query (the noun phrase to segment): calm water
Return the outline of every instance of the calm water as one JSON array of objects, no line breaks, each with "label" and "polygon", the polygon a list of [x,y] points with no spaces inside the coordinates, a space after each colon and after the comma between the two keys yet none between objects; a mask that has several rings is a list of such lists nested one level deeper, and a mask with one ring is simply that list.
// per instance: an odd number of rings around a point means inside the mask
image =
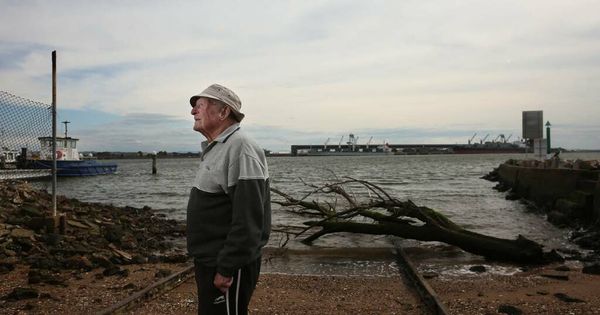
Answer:
[{"label": "calm water", "polygon": [[[337,157],[278,157],[269,159],[272,187],[300,196],[310,190],[301,183],[300,178],[309,183],[318,183],[344,176],[349,176],[370,181],[382,187],[400,199],[410,199],[417,204],[435,209],[445,214],[452,220],[474,231],[498,237],[513,238],[520,234],[553,248],[560,247],[572,247],[567,241],[568,231],[555,228],[546,221],[543,215],[528,212],[520,202],[504,200],[504,194],[491,189],[495,184],[479,178],[510,158],[525,159],[525,155],[504,154],[500,155],[439,155],[417,156]],[[58,178],[58,193],[85,201],[100,202],[123,206],[142,207],[146,205],[164,212],[173,218],[184,219],[188,193],[199,159],[170,159],[158,160],[158,175],[151,175],[151,159],[138,160],[118,160],[119,174],[84,178]],[[384,237],[353,235],[327,236],[316,242],[314,247],[310,249],[295,241],[290,244],[290,248],[309,251],[326,248],[375,248],[390,247],[389,241]],[[304,221],[273,205],[273,224],[298,224]],[[455,252],[440,254],[448,248],[436,243],[419,244],[433,249],[442,260],[455,259],[473,259],[473,257]],[[600,159],[600,154],[562,154],[563,159]],[[357,189],[350,190],[357,195],[364,195],[364,191]],[[49,182],[38,182],[39,186],[49,188]],[[274,237],[271,245],[276,246],[281,239]]]}]

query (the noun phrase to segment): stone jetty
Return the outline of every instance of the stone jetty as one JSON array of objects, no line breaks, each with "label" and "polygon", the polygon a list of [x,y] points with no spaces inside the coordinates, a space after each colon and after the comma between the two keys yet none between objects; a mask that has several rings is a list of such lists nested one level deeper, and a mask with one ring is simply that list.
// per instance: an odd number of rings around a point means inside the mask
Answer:
[{"label": "stone jetty", "polygon": [[571,161],[555,158],[544,161],[532,160],[508,160],[483,178],[499,182],[495,189],[502,191],[508,191],[506,198],[515,200],[519,199],[528,204],[531,208],[545,213],[549,222],[561,227],[568,227],[573,229],[572,240],[576,243],[585,248],[600,250],[600,161],[594,160],[587,161],[581,160]]}]

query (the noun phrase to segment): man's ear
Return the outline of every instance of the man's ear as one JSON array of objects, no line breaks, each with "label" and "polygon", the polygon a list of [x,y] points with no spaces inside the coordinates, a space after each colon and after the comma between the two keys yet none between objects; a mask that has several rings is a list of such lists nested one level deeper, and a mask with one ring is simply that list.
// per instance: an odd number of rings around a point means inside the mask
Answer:
[{"label": "man's ear", "polygon": [[225,106],[223,111],[220,113],[219,117],[221,120],[225,120],[230,115],[231,111],[231,109],[227,106]]}]

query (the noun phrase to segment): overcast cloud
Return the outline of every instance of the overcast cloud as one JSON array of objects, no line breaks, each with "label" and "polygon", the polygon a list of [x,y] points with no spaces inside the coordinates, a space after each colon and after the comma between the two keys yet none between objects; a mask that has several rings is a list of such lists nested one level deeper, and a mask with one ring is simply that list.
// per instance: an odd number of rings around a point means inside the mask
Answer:
[{"label": "overcast cloud", "polygon": [[72,135],[82,139],[81,146],[96,150],[146,150],[197,151],[201,137],[193,132],[188,99],[215,81],[231,88],[241,97],[246,118],[243,124],[267,149],[286,150],[293,143],[320,143],[353,132],[366,142],[370,138],[397,143],[465,143],[476,131],[482,138],[486,133],[520,136],[522,110],[544,110],[544,119],[552,121],[554,145],[570,148],[600,148],[600,14],[600,3],[596,1],[221,1],[215,2],[186,1],[0,1],[0,90],[42,102],[50,103],[50,51],[58,50],[59,91],[58,102],[62,117],[72,120]]}]

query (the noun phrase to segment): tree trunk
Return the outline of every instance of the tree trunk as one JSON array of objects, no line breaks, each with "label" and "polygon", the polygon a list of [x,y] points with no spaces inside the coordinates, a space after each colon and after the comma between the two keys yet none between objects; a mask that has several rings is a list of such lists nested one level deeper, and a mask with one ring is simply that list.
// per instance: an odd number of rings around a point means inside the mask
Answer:
[{"label": "tree trunk", "polygon": [[[322,236],[333,233],[345,232],[378,235],[387,235],[423,241],[437,241],[456,246],[468,252],[494,260],[522,263],[545,263],[560,259],[553,251],[551,255],[544,253],[541,245],[520,235],[515,240],[503,239],[484,235],[466,230],[451,221],[440,213],[426,207],[420,207],[409,201],[400,201],[393,198],[379,187],[369,182],[354,179],[350,179],[318,187],[310,184],[315,190],[301,199],[297,199],[276,189],[271,189],[275,193],[285,199],[272,201],[286,207],[292,212],[299,215],[320,218],[320,220],[304,222],[306,228],[296,235],[301,235],[316,228],[321,228],[301,241],[308,245]],[[361,184],[378,197],[361,203],[353,197],[346,193],[342,186],[350,184]],[[307,197],[319,194],[324,195],[332,194],[345,200],[345,207],[338,207],[339,201],[331,202],[306,201]],[[363,223],[365,218],[371,219],[373,223]]]}]

